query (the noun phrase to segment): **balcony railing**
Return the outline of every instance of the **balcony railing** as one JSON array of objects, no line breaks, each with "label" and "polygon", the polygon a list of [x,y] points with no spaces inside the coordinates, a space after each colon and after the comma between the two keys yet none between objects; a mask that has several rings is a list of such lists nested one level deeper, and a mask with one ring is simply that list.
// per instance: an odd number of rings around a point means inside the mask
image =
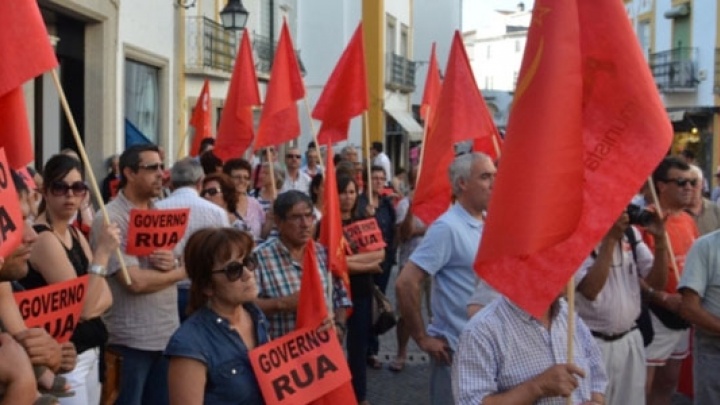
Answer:
[{"label": "balcony railing", "polygon": [[235,58],[237,46],[237,39],[234,32],[224,30],[222,26],[214,21],[204,17],[193,16],[187,17],[186,34],[186,41],[187,45],[186,56],[186,65],[189,70],[200,70],[211,69],[224,72],[231,72]]},{"label": "balcony railing", "polygon": [[386,86],[391,89],[398,90],[405,92],[412,92],[415,88],[415,80],[416,62],[409,60],[402,56],[392,53],[388,53],[386,59]]},{"label": "balcony railing", "polygon": [[[277,48],[277,42],[272,43],[269,37],[253,33],[253,47],[256,70],[258,73],[270,75],[274,54]],[[299,50],[295,50],[296,57],[298,62],[301,73],[304,77],[306,71],[300,56]]]},{"label": "balcony railing", "polygon": [[698,52],[697,48],[681,47],[667,51],[650,54],[650,66],[658,88],[663,92],[687,92],[695,91],[699,82],[697,75],[697,57]]}]

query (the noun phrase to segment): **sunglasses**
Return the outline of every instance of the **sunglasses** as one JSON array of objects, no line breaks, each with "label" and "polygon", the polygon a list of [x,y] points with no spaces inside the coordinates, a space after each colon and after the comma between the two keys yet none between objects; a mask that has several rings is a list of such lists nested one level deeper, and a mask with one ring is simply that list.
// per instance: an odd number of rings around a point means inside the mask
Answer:
[{"label": "sunglasses", "polygon": [[241,278],[243,274],[246,269],[251,272],[254,271],[257,266],[257,262],[256,258],[252,255],[245,258],[242,262],[236,261],[231,262],[223,268],[218,270],[211,271],[212,274],[219,273],[224,273],[226,277],[229,282],[233,282]]},{"label": "sunglasses", "polygon": [[290,158],[301,159],[302,156],[298,154],[286,154],[285,157],[289,159]]},{"label": "sunglasses", "polygon": [[55,196],[63,196],[67,195],[68,191],[72,190],[73,196],[84,196],[88,191],[88,186],[84,182],[80,181],[75,182],[70,184],[60,181],[56,181],[51,183],[49,189],[51,194]]},{"label": "sunglasses", "polygon": [[139,164],[137,168],[149,171],[159,171],[157,170],[163,171],[164,169],[164,164],[162,163],[155,163],[151,164]]},{"label": "sunglasses", "polygon": [[697,186],[697,179],[691,179],[675,178],[673,179],[668,179],[663,181],[666,183],[673,183],[677,185],[679,187],[683,187],[689,184],[693,187]]},{"label": "sunglasses", "polygon": [[210,189],[206,189],[202,190],[201,195],[203,197],[210,195],[209,196],[213,197],[218,194],[221,194],[222,192],[223,191],[219,188],[208,188]]}]

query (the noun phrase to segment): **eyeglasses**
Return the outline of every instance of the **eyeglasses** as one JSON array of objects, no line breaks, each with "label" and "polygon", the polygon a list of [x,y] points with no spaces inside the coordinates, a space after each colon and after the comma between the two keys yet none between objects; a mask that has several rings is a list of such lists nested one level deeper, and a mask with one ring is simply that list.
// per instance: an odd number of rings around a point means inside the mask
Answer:
[{"label": "eyeglasses", "polygon": [[312,213],[302,214],[295,214],[287,216],[286,219],[288,221],[299,223],[303,221],[304,220],[311,222],[315,220],[316,219],[315,214],[311,212]]},{"label": "eyeglasses", "polygon": [[301,159],[302,156],[299,154],[286,154],[285,157],[289,159],[291,158],[300,159]]},{"label": "eyeglasses", "polygon": [[150,164],[139,164],[137,168],[149,171],[159,171],[157,170],[163,171],[164,169],[164,164],[162,163],[154,163]]},{"label": "eyeglasses", "polygon": [[208,195],[212,197],[213,197],[218,194],[221,194],[222,192],[223,191],[219,188],[210,188],[202,190],[201,195],[201,197],[204,197]]},{"label": "eyeglasses", "polygon": [[386,178],[383,176],[372,176],[371,180],[382,181],[386,181]]},{"label": "eyeglasses", "polygon": [[230,263],[223,268],[218,270],[211,271],[212,274],[219,273],[224,273],[226,277],[229,282],[233,282],[241,278],[246,268],[250,272],[254,271],[257,266],[257,261],[254,255],[244,258],[242,262],[238,261],[234,261]]},{"label": "eyeglasses", "polygon": [[84,182],[80,181],[75,182],[70,184],[60,181],[52,182],[49,189],[52,195],[57,196],[63,196],[67,195],[68,191],[72,190],[72,194],[75,196],[84,196],[88,190],[88,186]]},{"label": "eyeglasses", "polygon": [[694,188],[697,184],[697,179],[696,179],[695,179],[673,178],[675,179],[668,179],[663,181],[663,182],[668,183],[673,183],[677,185],[679,187],[683,187],[689,184]]}]

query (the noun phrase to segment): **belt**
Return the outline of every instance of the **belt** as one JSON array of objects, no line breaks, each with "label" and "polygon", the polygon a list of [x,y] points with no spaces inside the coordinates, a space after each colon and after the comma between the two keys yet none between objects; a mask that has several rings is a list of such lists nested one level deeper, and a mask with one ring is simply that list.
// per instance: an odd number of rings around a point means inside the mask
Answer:
[{"label": "belt", "polygon": [[632,328],[624,332],[622,332],[618,334],[614,334],[610,335],[602,333],[601,332],[591,331],[591,333],[593,336],[603,340],[609,342],[615,341],[620,339],[637,328],[637,326],[633,326]]}]

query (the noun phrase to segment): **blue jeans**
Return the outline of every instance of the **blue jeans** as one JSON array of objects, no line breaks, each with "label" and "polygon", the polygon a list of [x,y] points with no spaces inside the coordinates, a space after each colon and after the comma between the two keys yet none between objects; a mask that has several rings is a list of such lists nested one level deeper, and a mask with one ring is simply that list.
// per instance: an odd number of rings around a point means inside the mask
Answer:
[{"label": "blue jeans", "polygon": [[122,356],[119,395],[115,403],[117,405],[138,405],[143,404],[164,405],[169,403],[168,388],[168,359],[164,357],[162,351],[145,351],[124,346],[112,345],[111,348]]},{"label": "blue jeans", "polygon": [[430,405],[451,405],[455,403],[453,397],[451,379],[451,373],[452,365],[438,363],[433,359],[431,358],[430,396]]},{"label": "blue jeans", "polygon": [[367,376],[366,363],[372,316],[371,312],[372,308],[372,297],[353,297],[353,312],[347,323],[348,328],[346,346],[347,344],[348,362],[349,367],[352,377],[352,385],[358,402],[362,402],[366,399],[367,385]]}]

